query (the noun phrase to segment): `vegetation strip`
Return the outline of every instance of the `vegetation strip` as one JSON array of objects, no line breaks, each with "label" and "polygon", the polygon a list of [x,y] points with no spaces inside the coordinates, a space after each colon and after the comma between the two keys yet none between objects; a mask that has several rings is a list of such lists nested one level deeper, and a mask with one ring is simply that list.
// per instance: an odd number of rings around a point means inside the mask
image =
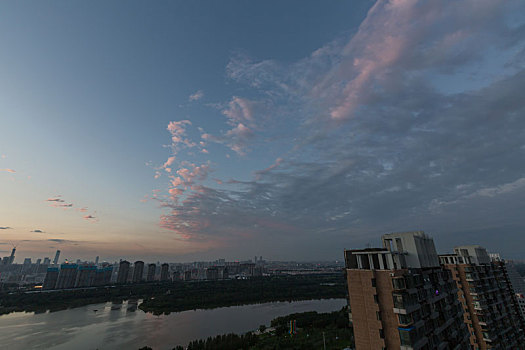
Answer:
[{"label": "vegetation strip", "polygon": [[237,305],[281,301],[293,301],[315,299],[346,298],[347,293],[344,275],[340,274],[285,276],[277,276],[254,278],[247,280],[230,280],[190,282],[151,283],[131,285],[121,285],[91,289],[66,290],[62,291],[25,293],[6,293],[0,294],[0,315],[18,311],[35,312],[55,311],[110,301],[119,302],[132,298],[145,300],[139,307],[144,311],[156,314],[167,314],[180,311],[196,309],[206,309]]}]

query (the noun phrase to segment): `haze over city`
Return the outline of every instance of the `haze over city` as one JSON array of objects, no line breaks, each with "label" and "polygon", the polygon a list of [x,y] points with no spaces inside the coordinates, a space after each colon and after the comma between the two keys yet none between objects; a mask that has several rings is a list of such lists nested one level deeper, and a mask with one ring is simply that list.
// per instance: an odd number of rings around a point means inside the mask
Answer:
[{"label": "haze over city", "polygon": [[262,255],[269,260],[342,260],[343,249],[378,244],[382,233],[422,229],[433,236],[440,253],[462,244],[480,244],[508,258],[524,259],[525,159],[525,3],[521,1],[440,1],[435,2],[393,1],[136,2],[0,2],[0,256],[9,255],[13,244],[17,246],[17,262],[26,257],[52,256],[60,248],[64,257],[83,259],[169,261],[244,259]]}]

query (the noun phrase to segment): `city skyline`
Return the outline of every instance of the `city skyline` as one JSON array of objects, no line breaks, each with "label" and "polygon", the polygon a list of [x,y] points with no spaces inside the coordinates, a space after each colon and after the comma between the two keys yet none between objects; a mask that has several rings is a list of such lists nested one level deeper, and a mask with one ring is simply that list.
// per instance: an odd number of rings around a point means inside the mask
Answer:
[{"label": "city skyline", "polygon": [[242,1],[129,3],[123,8],[119,3],[51,4],[17,2],[0,4],[0,44],[6,49],[0,57],[0,254],[7,257],[16,244],[19,259],[52,257],[57,249],[65,256],[83,259],[98,256],[108,261],[152,259],[173,262],[262,255],[269,260],[342,260],[341,248],[362,247],[389,232],[423,230],[435,237],[438,253],[466,243],[490,247],[506,259],[524,258],[525,135],[525,102],[521,96],[525,82],[525,3],[518,1],[466,1],[421,3],[414,1],[304,1],[248,3]]}]

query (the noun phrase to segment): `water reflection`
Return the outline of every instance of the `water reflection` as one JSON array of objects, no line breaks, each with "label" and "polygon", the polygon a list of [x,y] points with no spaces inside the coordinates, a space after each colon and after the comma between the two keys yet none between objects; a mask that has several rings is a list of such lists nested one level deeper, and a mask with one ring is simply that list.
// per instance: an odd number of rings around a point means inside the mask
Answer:
[{"label": "water reflection", "polygon": [[332,299],[311,301],[270,303],[204,310],[187,311],[160,316],[142,312],[135,301],[117,306],[111,303],[91,305],[79,308],[51,313],[16,313],[0,316],[0,343],[4,349],[51,349],[58,350],[81,349],[98,349],[102,350],[123,349],[137,349],[146,345],[159,349],[171,349],[177,345],[186,345],[189,341],[225,333],[241,333],[256,329],[261,324],[268,325],[273,318],[292,313],[310,311],[327,312],[337,310],[346,304],[346,299]]}]

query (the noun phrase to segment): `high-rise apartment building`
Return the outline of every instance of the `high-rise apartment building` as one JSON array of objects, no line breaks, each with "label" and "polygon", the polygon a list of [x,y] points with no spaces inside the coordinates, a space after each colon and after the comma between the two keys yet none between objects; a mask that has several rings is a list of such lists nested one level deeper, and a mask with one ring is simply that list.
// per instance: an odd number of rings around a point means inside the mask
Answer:
[{"label": "high-rise apartment building", "polygon": [[136,261],[134,264],[133,279],[131,280],[135,283],[141,282],[142,280],[144,269],[144,262],[142,261]]},{"label": "high-rise apartment building", "polygon": [[451,273],[458,287],[458,298],[462,303],[464,311],[464,321],[468,327],[470,335],[470,343],[473,349],[525,349],[524,327],[523,321],[519,312],[519,306],[511,285],[503,260],[491,260],[486,250],[478,245],[454,247],[454,254],[440,255],[441,264]]},{"label": "high-rise apartment building", "polygon": [[525,295],[517,293],[516,296],[516,297],[520,311],[523,320],[524,318],[525,320]]},{"label": "high-rise apartment building", "polygon": [[96,266],[92,265],[87,265],[85,266],[80,266],[79,269],[78,276],[78,280],[76,286],[79,287],[88,287],[93,286],[95,281],[97,270]]},{"label": "high-rise apartment building", "polygon": [[43,284],[43,289],[46,290],[50,290],[55,289],[58,279],[59,273],[59,269],[56,267],[49,267],[47,270],[45,278]]},{"label": "high-rise apartment building", "polygon": [[163,263],[161,266],[161,275],[160,277],[161,281],[165,281],[169,280],[169,264],[167,263]]},{"label": "high-rise apartment building", "polygon": [[76,284],[78,269],[78,264],[73,264],[65,263],[61,264],[58,279],[56,286],[56,289],[74,288]]},{"label": "high-rise apartment building", "polygon": [[156,264],[152,263],[148,265],[147,277],[147,281],[150,282],[155,280],[156,268]]},{"label": "high-rise apartment building", "polygon": [[370,248],[358,250],[345,250],[345,258],[349,297],[349,317],[354,330],[355,349],[469,349],[469,336],[467,328],[463,321],[463,309],[457,297],[458,289],[450,272],[440,266],[433,240],[422,231],[387,234],[382,237],[383,248]]},{"label": "high-rise apartment building", "polygon": [[117,283],[118,283],[122,284],[127,282],[128,280],[129,273],[130,267],[130,262],[124,260],[120,262],[119,267],[117,278]]}]

